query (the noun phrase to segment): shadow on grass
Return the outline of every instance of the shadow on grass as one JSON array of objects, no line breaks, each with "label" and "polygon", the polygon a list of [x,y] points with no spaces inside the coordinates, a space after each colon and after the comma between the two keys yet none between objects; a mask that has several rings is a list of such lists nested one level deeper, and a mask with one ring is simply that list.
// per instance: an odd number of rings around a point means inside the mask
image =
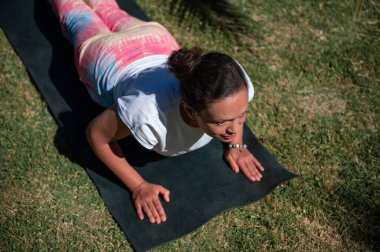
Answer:
[{"label": "shadow on grass", "polygon": [[220,31],[228,37],[237,39],[241,34],[252,30],[254,23],[241,9],[225,0],[213,1],[215,0],[171,0],[170,5],[170,12],[180,18],[180,24],[185,24],[190,27],[197,26],[204,30],[207,27],[211,27],[216,30]]},{"label": "shadow on grass", "polygon": [[379,174],[379,170],[378,163],[380,159],[380,134],[369,137],[361,142],[361,149],[360,158],[362,162],[354,159],[346,161],[340,175],[345,183],[337,183],[332,192],[338,203],[343,209],[344,214],[342,214],[342,209],[337,209],[331,210],[334,214],[333,218],[345,225],[348,229],[351,238],[368,245],[376,251],[380,251],[380,186],[375,179]]},{"label": "shadow on grass", "polygon": [[54,138],[54,142],[55,146],[59,153],[67,158],[72,162],[77,164],[82,167],[84,166],[84,165],[81,159],[74,150],[74,148],[71,143],[68,139],[64,132],[63,128],[59,127],[56,132]]}]

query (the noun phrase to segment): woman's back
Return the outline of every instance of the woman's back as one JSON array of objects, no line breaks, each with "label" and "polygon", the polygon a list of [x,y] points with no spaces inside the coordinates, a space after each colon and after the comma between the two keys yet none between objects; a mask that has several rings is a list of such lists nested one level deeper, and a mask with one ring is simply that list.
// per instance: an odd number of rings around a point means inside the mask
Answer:
[{"label": "woman's back", "polygon": [[163,155],[170,156],[181,154],[202,147],[213,139],[198,128],[192,127],[187,124],[182,120],[180,112],[180,105],[182,98],[180,92],[180,85],[174,74],[169,71],[166,62],[145,69],[140,71],[136,71],[136,67],[131,66],[129,73],[123,76],[124,78],[114,87],[115,104],[119,115],[122,120],[128,127],[135,138],[146,148],[151,149]]}]

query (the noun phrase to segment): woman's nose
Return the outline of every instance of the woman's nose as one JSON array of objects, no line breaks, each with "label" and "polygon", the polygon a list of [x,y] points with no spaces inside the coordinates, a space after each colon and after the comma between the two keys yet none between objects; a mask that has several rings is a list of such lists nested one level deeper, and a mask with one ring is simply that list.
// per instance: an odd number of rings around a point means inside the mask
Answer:
[{"label": "woman's nose", "polygon": [[228,127],[226,131],[227,133],[231,135],[235,133],[233,130],[233,128],[229,127]]},{"label": "woman's nose", "polygon": [[231,134],[236,134],[241,126],[244,122],[244,120],[240,120],[239,118],[236,119],[231,121],[229,127],[227,129],[227,133],[233,135]]},{"label": "woman's nose", "polygon": [[236,134],[238,126],[236,122],[233,121],[229,126],[226,131],[227,131],[228,134],[233,135],[231,134]]}]

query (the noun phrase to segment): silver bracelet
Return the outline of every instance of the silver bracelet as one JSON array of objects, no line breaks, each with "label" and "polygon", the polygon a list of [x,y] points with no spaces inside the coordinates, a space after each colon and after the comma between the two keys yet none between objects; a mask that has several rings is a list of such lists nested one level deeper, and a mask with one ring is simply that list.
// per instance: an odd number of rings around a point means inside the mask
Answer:
[{"label": "silver bracelet", "polygon": [[229,146],[228,144],[229,148],[247,148],[247,145],[245,144],[229,144]]}]

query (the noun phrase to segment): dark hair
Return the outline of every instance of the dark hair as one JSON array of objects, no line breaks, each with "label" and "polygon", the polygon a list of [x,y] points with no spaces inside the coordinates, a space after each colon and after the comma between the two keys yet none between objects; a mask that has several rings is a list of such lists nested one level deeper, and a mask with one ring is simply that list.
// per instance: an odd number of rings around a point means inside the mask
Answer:
[{"label": "dark hair", "polygon": [[180,87],[182,99],[190,105],[195,111],[200,111],[206,108],[208,104],[214,101],[223,99],[236,93],[243,88],[247,88],[246,80],[242,69],[235,60],[226,54],[215,52],[204,53],[203,49],[197,47],[190,49],[180,49],[172,53],[168,60],[168,68],[176,77],[180,82]]}]

